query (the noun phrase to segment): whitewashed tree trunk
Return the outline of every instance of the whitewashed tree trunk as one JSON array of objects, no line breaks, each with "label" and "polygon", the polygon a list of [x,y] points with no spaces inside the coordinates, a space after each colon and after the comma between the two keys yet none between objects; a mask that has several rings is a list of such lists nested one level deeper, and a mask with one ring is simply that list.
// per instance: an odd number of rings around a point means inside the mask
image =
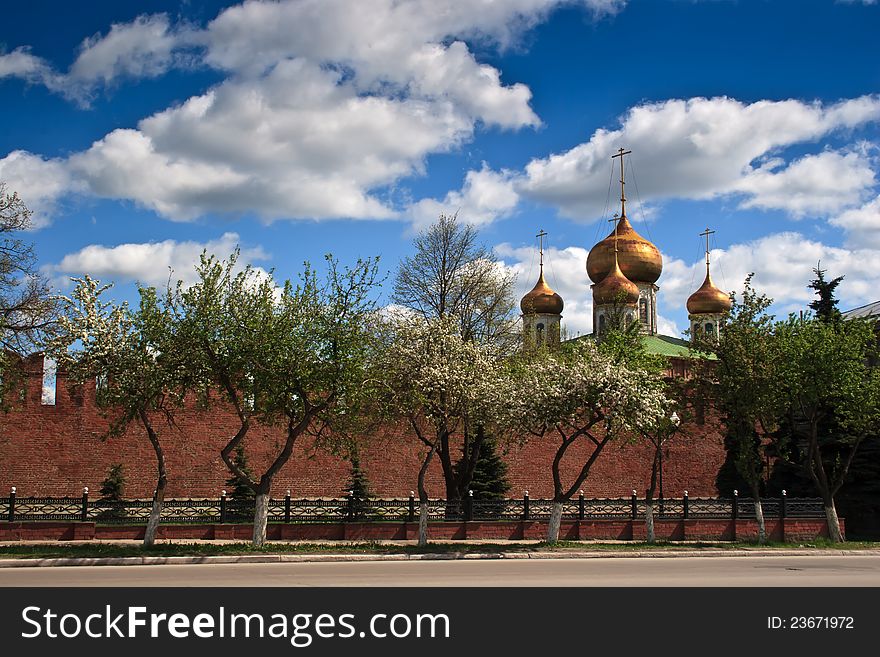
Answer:
[{"label": "whitewashed tree trunk", "polygon": [[428,539],[428,506],[427,502],[420,502],[419,513],[418,542],[419,547],[427,545]]},{"label": "whitewashed tree trunk", "polygon": [[554,501],[551,508],[550,520],[549,520],[547,541],[550,543],[558,542],[559,538],[563,508],[562,502]]},{"label": "whitewashed tree trunk", "polygon": [[646,541],[649,543],[654,543],[656,539],[655,534],[653,504],[653,500],[646,500],[646,513],[645,517],[646,531]]},{"label": "whitewashed tree trunk", "polygon": [[258,546],[262,546],[266,540],[268,513],[269,493],[261,493],[256,495],[255,502],[254,522],[253,531],[253,545]]},{"label": "whitewashed tree trunk", "polygon": [[155,542],[155,538],[159,524],[164,500],[164,485],[155,491],[153,502],[145,533],[143,545],[147,547],[153,546]]},{"label": "whitewashed tree trunk", "polygon": [[759,544],[765,544],[767,541],[766,527],[763,512],[761,499],[759,497],[755,497],[754,505],[757,524],[758,524],[758,540]]},{"label": "whitewashed tree trunk", "polygon": [[825,504],[825,511],[830,540],[834,542],[843,542],[843,538],[835,505],[833,501]]}]

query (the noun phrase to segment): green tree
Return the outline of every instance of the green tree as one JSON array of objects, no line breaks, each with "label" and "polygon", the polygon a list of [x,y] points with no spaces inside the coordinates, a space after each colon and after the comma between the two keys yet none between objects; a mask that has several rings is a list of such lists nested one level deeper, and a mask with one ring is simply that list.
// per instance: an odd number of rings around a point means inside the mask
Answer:
[{"label": "green tree", "polygon": [[[856,320],[832,323],[792,317],[777,326],[776,335],[780,373],[779,390],[786,403],[788,421],[794,440],[798,441],[802,464],[823,500],[830,538],[835,541],[843,541],[834,498],[845,481],[854,457],[866,436],[876,433],[880,422],[880,372],[867,364],[876,354],[877,344],[872,322]],[[827,429],[834,426],[839,427],[839,433],[828,435]],[[829,450],[840,451],[837,458],[829,459]]]},{"label": "green tree", "polygon": [[[618,362],[603,352],[590,340],[579,340],[555,350],[544,350],[524,355],[515,368],[510,392],[506,393],[508,407],[526,434],[545,440],[555,439],[558,445],[551,466],[554,493],[548,532],[548,542],[558,541],[564,503],[581,488],[592,467],[610,441],[660,421],[669,405],[658,376],[645,369]],[[563,482],[561,464],[572,445],[585,442],[593,448],[571,481]]]},{"label": "green tree", "polygon": [[[445,463],[443,470],[454,475],[450,451],[454,435],[464,436],[464,449],[470,454],[467,481],[471,481],[486,427],[501,426],[499,418],[508,407],[500,361],[487,345],[464,339],[460,334],[455,318],[426,320],[413,314],[400,313],[388,317],[383,325],[380,340],[383,347],[377,352],[375,363],[376,399],[380,400],[380,408],[387,418],[403,418],[411,431],[410,437],[419,442],[425,450],[417,481],[420,505],[419,544],[427,544],[428,495],[426,475],[435,454]],[[447,479],[447,491],[456,486]],[[461,499],[457,495],[447,504]]]},{"label": "green tree", "polygon": [[228,517],[237,520],[244,520],[253,516],[255,495],[253,490],[248,484],[248,479],[253,479],[253,474],[249,464],[244,444],[243,442],[236,446],[233,458],[237,470],[244,474],[244,478],[234,473],[225,481],[229,491]]},{"label": "green tree", "polygon": [[840,276],[827,281],[825,278],[826,270],[821,269],[821,262],[818,262],[817,267],[812,270],[816,277],[808,285],[809,288],[814,290],[818,298],[813,301],[809,304],[810,309],[814,312],[816,318],[825,322],[834,322],[840,320],[841,314],[837,307],[838,301],[835,297],[835,290],[843,280],[845,276]]},{"label": "green tree", "polygon": [[105,383],[96,390],[99,406],[111,423],[102,438],[122,435],[133,422],[142,427],[156,457],[157,477],[152,506],[144,538],[144,546],[153,545],[160,518],[167,484],[167,472],[157,419],[171,427],[174,412],[182,403],[187,381],[181,357],[186,353],[174,341],[172,317],[159,301],[154,288],[139,288],[140,304],[137,310],[132,310],[127,303],[118,304],[103,301],[102,295],[110,288],[87,276],[77,281],[72,295],[61,300],[62,314],[58,322],[58,333],[47,343],[47,354],[56,360],[59,370],[65,370],[73,385],[100,379]]},{"label": "green tree", "polygon": [[737,473],[747,485],[754,503],[760,544],[766,542],[767,536],[761,499],[766,459],[776,449],[773,438],[783,406],[780,390],[781,363],[775,334],[776,328],[773,316],[766,313],[773,300],[755,291],[751,284],[752,274],[745,279],[741,300],[732,294],[733,303],[717,341],[713,336],[697,335],[694,343],[697,350],[717,355],[717,360],[704,360],[701,375],[706,396],[713,400],[725,426],[725,447]]},{"label": "green tree", "polygon": [[126,481],[123,470],[123,464],[119,463],[111,466],[109,470],[108,475],[102,482],[99,492],[102,500],[115,501],[120,501],[123,496]]},{"label": "green tree", "polygon": [[[414,240],[415,253],[401,261],[395,278],[392,299],[397,304],[412,311],[427,321],[450,322],[463,340],[476,342],[500,354],[512,354],[520,347],[521,337],[514,292],[514,278],[479,241],[476,229],[471,225],[460,221],[456,215],[440,215],[437,221],[418,234]],[[477,426],[469,425],[461,452],[444,437],[438,445],[437,456],[443,472],[447,499],[453,507],[462,500],[471,486],[471,481],[485,431]]]},{"label": "green tree", "polygon": [[350,471],[346,488],[344,492],[347,498],[347,504],[346,513],[356,518],[363,518],[368,508],[368,502],[372,496],[370,490],[368,478],[366,472],[362,469],[359,456],[355,448],[349,452],[348,458],[350,465]]},{"label": "green tree", "polygon": [[[297,285],[287,281],[279,288],[272,275],[248,267],[237,270],[237,253],[224,262],[204,253],[197,269],[198,281],[188,288],[181,283],[169,291],[169,301],[179,325],[180,348],[188,353],[190,370],[199,386],[207,384],[218,388],[239,419],[239,427],[220,452],[229,470],[253,489],[255,500],[253,544],[262,545],[266,538],[269,496],[274,478],[290,458],[298,440],[309,437],[325,443],[339,437],[338,429],[357,416],[362,397],[364,369],[371,335],[369,328],[375,309],[373,296],[377,282],[377,264],[375,260],[360,261],[352,268],[342,268],[331,256],[326,256],[327,274],[321,279],[307,262]],[[276,428],[280,435],[280,446],[266,469],[251,476],[237,465],[233,456],[254,422]]]},{"label": "green tree", "polygon": [[[497,440],[487,437],[483,442],[477,459],[469,490],[473,493],[474,500],[481,501],[494,501],[503,500],[510,487],[507,477],[508,467],[498,452]],[[456,468],[462,468],[460,461]]]}]

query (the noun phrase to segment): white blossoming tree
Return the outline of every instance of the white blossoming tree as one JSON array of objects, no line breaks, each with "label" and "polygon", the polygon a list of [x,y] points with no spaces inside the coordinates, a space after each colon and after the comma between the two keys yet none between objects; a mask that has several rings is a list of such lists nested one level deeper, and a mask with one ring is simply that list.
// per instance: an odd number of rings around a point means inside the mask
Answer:
[{"label": "white blossoming tree", "polygon": [[144,538],[144,546],[153,546],[161,514],[167,482],[166,465],[157,418],[167,427],[173,420],[173,412],[182,402],[186,376],[178,351],[172,347],[171,317],[159,302],[154,288],[140,288],[140,307],[135,311],[127,305],[103,301],[101,296],[109,287],[87,276],[77,281],[72,295],[61,300],[62,313],[59,322],[57,335],[47,344],[46,352],[65,370],[71,383],[80,384],[87,380],[100,378],[103,383],[97,391],[99,404],[110,423],[106,436],[121,435],[133,422],[141,425],[156,456],[157,477],[152,506]]},{"label": "white blossoming tree", "polygon": [[[297,286],[288,281],[279,289],[271,275],[249,267],[239,271],[236,266],[237,253],[224,262],[204,254],[197,269],[199,280],[189,289],[180,284],[168,294],[179,326],[180,346],[188,351],[193,379],[218,389],[239,418],[239,430],[226,440],[220,455],[231,472],[255,492],[254,545],[262,545],[266,538],[269,500],[273,479],[290,458],[299,439],[330,440],[344,423],[356,417],[363,389],[363,377],[370,338],[369,321],[374,311],[373,293],[376,285],[376,261],[359,261],[352,269],[339,267],[334,259],[327,257],[327,272],[322,281],[307,263]],[[280,434],[279,447],[268,468],[254,477],[240,467],[234,456],[254,422],[277,428]]]},{"label": "white blossoming tree", "polygon": [[[553,351],[541,350],[525,356],[519,363],[510,395],[510,411],[516,415],[524,432],[543,439],[556,439],[558,444],[551,468],[554,492],[548,531],[548,542],[558,541],[564,503],[572,498],[589,476],[590,470],[608,443],[617,437],[633,434],[640,426],[647,426],[661,419],[668,404],[658,378],[648,371],[615,362],[611,356],[601,353],[592,341],[580,340]],[[593,447],[571,482],[562,481],[561,464],[572,446],[585,441]]]},{"label": "white blossoming tree", "polygon": [[475,441],[475,434],[490,428],[497,430],[506,423],[506,387],[500,363],[487,346],[461,338],[457,318],[428,319],[404,312],[391,317],[384,323],[382,345],[376,359],[379,398],[388,417],[403,418],[411,432],[411,436],[426,448],[417,481],[420,507],[419,522],[419,545],[427,544],[428,494],[425,478],[434,455],[451,460],[450,451],[459,439],[464,441],[463,448],[466,454]]}]

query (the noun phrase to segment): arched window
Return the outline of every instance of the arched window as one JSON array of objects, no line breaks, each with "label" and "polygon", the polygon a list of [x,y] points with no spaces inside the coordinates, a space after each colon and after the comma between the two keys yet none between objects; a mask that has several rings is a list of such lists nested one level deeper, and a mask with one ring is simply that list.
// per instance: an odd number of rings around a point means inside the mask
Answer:
[{"label": "arched window", "polygon": [[604,332],[605,326],[605,318],[604,314],[600,314],[602,315],[599,315],[599,333],[600,333]]},{"label": "arched window", "polygon": [[648,318],[648,304],[647,299],[641,298],[639,302],[639,312],[640,322],[646,326],[648,326],[649,321]]},{"label": "arched window", "polygon": [[706,333],[709,334],[713,333],[714,329],[713,324],[711,323],[706,323],[705,328]]}]

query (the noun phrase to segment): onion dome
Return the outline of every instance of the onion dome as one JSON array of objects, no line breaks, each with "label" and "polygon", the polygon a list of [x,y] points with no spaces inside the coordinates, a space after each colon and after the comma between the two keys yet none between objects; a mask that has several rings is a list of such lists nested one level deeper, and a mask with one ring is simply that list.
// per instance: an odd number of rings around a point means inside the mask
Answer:
[{"label": "onion dome", "polygon": [[[656,246],[637,233],[624,214],[617,224],[617,248],[620,272],[630,281],[655,284],[662,271],[662,258]],[[613,268],[615,246],[614,230],[610,234],[591,249],[587,261],[587,271],[590,278],[594,283],[600,283]]]},{"label": "onion dome", "polygon": [[688,298],[686,306],[689,313],[693,315],[702,314],[720,314],[728,312],[731,308],[732,304],[729,294],[716,287],[712,281],[707,266],[707,272],[706,277],[701,287]]},{"label": "onion dome", "polygon": [[629,280],[622,272],[614,252],[612,252],[612,266],[611,271],[593,286],[594,305],[601,305],[619,303],[626,305],[635,305],[639,298],[639,290],[636,284]]},{"label": "onion dome", "polygon": [[523,297],[520,305],[521,309],[524,314],[561,314],[564,306],[563,300],[561,296],[549,287],[544,278],[543,273],[543,268],[541,268],[539,278],[534,288]]}]

